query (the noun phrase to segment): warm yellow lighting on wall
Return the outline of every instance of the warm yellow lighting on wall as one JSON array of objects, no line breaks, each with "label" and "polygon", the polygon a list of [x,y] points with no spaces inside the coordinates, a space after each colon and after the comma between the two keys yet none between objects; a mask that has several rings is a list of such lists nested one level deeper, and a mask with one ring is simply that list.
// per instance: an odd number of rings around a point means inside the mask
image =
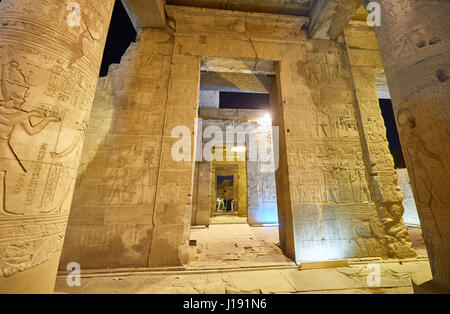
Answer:
[{"label": "warm yellow lighting on wall", "polygon": [[241,153],[246,151],[246,147],[244,146],[236,146],[231,149],[232,152]]}]

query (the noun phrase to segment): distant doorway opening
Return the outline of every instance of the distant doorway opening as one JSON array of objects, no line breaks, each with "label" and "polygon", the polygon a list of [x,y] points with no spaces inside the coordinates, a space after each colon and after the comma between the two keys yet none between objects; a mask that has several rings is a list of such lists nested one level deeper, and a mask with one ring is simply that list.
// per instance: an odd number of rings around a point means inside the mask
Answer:
[{"label": "distant doorway opening", "polygon": [[214,216],[223,215],[238,215],[237,207],[238,205],[236,198],[235,188],[238,188],[233,175],[229,176],[216,176],[216,207],[214,212]]},{"label": "distant doorway opening", "polygon": [[[248,206],[247,201],[247,174],[245,156],[238,157],[235,153],[233,159],[219,158],[212,161],[211,174],[211,197],[210,210],[211,224],[247,223]],[[231,147],[223,147],[223,156],[226,156],[228,150],[234,149]],[[213,154],[216,154],[216,149],[213,149]]]}]

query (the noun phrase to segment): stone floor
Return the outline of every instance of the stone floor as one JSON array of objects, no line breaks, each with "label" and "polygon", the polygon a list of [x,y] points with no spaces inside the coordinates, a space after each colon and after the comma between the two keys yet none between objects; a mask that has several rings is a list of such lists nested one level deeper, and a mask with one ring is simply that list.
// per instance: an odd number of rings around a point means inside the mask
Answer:
[{"label": "stone floor", "polygon": [[[197,247],[192,247],[196,260],[191,263],[186,270],[170,271],[124,271],[113,273],[84,273],[79,287],[68,287],[65,275],[59,275],[54,293],[105,293],[109,294],[126,293],[151,294],[226,294],[249,293],[287,293],[291,294],[316,293],[346,294],[351,293],[378,294],[412,293],[411,276],[418,273],[431,275],[430,269],[423,242],[420,229],[410,227],[410,236],[420,257],[404,260],[358,259],[350,259],[350,266],[330,269],[298,270],[294,263],[283,256],[276,244],[278,240],[278,228],[250,227],[246,225],[216,225],[206,229],[193,229],[191,238],[197,240]],[[368,280],[373,269],[368,263],[375,263],[380,271],[379,284],[372,286]]]},{"label": "stone floor", "polygon": [[419,272],[430,272],[428,260],[419,260],[380,262],[380,285],[372,287],[368,285],[368,276],[371,271],[365,263],[352,265],[348,267],[329,269],[306,270],[300,271],[294,268],[290,269],[265,269],[222,271],[209,271],[159,272],[152,272],[104,274],[100,276],[91,275],[81,278],[81,287],[68,287],[64,276],[59,276],[56,284],[55,293],[105,293],[109,294],[126,293],[151,294],[199,294],[276,293],[337,293],[342,294],[353,293],[376,294],[413,293],[410,279],[413,274]]},{"label": "stone floor", "polygon": [[237,215],[218,215],[214,217],[213,217],[211,221],[212,224],[247,224],[247,217],[241,217]]},{"label": "stone floor", "polygon": [[408,227],[410,238],[413,244],[413,246],[419,256],[427,256],[427,253],[426,248],[422,234],[422,232],[421,228],[415,227]]},{"label": "stone floor", "polygon": [[215,269],[272,266],[295,266],[296,264],[288,258],[284,256],[281,250],[278,246],[279,240],[278,227],[251,227],[247,224],[225,224],[223,225],[212,225],[208,228],[191,230],[191,240],[196,240],[196,246],[191,246],[192,254],[191,262],[188,269]]}]

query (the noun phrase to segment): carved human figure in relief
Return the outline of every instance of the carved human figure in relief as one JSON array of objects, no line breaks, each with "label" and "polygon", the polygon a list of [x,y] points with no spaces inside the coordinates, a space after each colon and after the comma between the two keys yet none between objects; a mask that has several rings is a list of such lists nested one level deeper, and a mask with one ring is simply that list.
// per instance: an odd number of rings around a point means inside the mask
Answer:
[{"label": "carved human figure in relief", "polygon": [[327,110],[323,104],[319,101],[320,102],[315,103],[313,107],[314,113],[315,111],[316,125],[316,135],[319,137],[328,137],[331,135],[330,126],[330,122]]},{"label": "carved human figure in relief", "polygon": [[[10,140],[16,128],[21,127],[28,135],[32,136],[40,132],[51,122],[60,122],[60,118],[49,116],[47,117],[35,111],[28,112],[22,109],[22,107],[28,94],[30,86],[28,79],[19,68],[19,63],[15,61],[11,61],[5,66],[3,66],[1,80],[1,93],[3,96],[3,102],[0,102],[0,161],[0,213],[21,214],[14,210],[6,210],[6,177],[8,171],[17,172],[28,172],[11,144]],[[43,119],[38,123],[33,125],[31,121],[32,118]]]},{"label": "carved human figure in relief", "polygon": [[395,9],[391,2],[387,1],[386,0],[383,4],[383,6],[385,17],[388,21],[388,23],[389,25],[396,24],[398,19],[396,14]]},{"label": "carved human figure in relief", "polygon": [[410,171],[412,175],[411,181],[415,187],[416,192],[418,199],[418,203],[429,207],[446,205],[450,204],[448,192],[448,174],[440,156],[430,150],[421,136],[416,127],[416,120],[412,112],[409,109],[403,108],[398,111],[398,123],[401,128],[401,135],[406,153],[411,166]]},{"label": "carved human figure in relief", "polygon": [[[88,10],[88,8],[84,6],[80,12],[76,12],[77,8],[71,7],[72,11],[69,12],[69,16],[74,16],[74,17],[78,14],[80,15],[80,19],[79,24],[76,23],[72,25],[67,24],[69,29],[73,28],[79,33],[78,36],[77,42],[72,44],[69,50],[73,52],[73,56],[69,64],[69,68],[71,66],[87,54],[87,50],[93,50],[94,52],[98,51],[100,44],[103,40],[104,32],[104,22],[102,16],[94,16],[92,10]],[[86,44],[88,44],[92,47],[87,48]]]},{"label": "carved human figure in relief", "polygon": [[139,166],[134,169],[132,169],[131,173],[129,191],[132,196],[132,204],[144,204],[146,194],[148,189],[147,187],[152,185],[152,172],[151,168],[154,158],[154,151],[153,147],[148,147],[144,150],[143,157],[143,162],[142,166]]},{"label": "carved human figure in relief", "polygon": [[58,160],[66,157],[70,155],[74,152],[76,151],[76,152],[75,156],[79,157],[81,149],[83,144],[86,131],[87,127],[87,123],[84,119],[81,123],[77,122],[76,125],[78,128],[78,132],[74,138],[72,140],[71,144],[60,152],[52,152],[51,154],[52,158],[56,159]]}]

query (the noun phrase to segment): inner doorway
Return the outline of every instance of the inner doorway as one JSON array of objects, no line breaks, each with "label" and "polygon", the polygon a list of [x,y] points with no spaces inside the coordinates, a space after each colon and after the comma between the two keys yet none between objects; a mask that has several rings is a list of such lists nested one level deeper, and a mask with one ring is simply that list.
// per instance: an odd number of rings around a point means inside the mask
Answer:
[{"label": "inner doorway", "polygon": [[222,148],[213,148],[213,156],[220,157],[214,159],[212,163],[211,180],[211,205],[210,210],[211,220],[211,224],[246,224],[248,211],[247,186],[247,171],[245,155],[238,156],[234,151],[234,146],[227,146],[223,148],[223,152],[221,156],[219,150],[222,150]]},{"label": "inner doorway", "polygon": [[247,223],[247,216],[239,216],[239,209],[240,205],[239,198],[239,192],[240,188],[239,181],[239,166],[235,163],[230,165],[219,165],[215,166],[215,200],[211,221],[212,224],[224,224]]},{"label": "inner doorway", "polygon": [[[283,254],[280,245],[275,175],[274,168],[270,166],[274,159],[272,129],[272,122],[270,118],[270,101],[277,99],[277,93],[272,93],[272,86],[276,83],[275,62],[256,60],[206,59],[202,61],[197,138],[196,143],[198,148],[196,154],[203,154],[202,158],[196,157],[193,200],[191,237],[191,258],[190,269],[209,269],[272,266],[282,266],[295,267],[295,263]],[[212,158],[205,160],[205,154],[212,154]]]}]

